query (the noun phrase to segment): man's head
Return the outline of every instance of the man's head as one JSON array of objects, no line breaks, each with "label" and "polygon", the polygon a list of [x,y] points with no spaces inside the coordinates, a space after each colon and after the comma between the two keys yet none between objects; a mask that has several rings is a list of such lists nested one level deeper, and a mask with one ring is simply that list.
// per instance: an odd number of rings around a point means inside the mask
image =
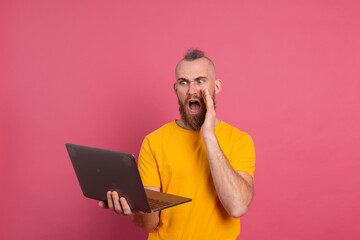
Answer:
[{"label": "man's head", "polygon": [[208,57],[206,57],[202,51],[195,49],[189,49],[183,59],[177,64],[175,71],[176,81],[174,84],[174,90],[178,98],[180,108],[179,109],[181,115],[181,119],[185,126],[193,130],[200,130],[201,127],[205,119],[206,108],[201,91],[203,89],[208,89],[210,94],[211,94],[215,105],[215,94],[221,91],[222,85],[221,80],[216,79],[214,64]]}]

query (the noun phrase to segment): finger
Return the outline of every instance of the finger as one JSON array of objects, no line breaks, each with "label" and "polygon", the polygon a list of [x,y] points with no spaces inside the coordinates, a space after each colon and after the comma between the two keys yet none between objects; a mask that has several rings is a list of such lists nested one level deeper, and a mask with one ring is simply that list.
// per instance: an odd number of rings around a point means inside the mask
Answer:
[{"label": "finger", "polygon": [[120,204],[119,197],[118,193],[115,191],[113,191],[112,194],[112,196],[114,204],[114,210],[117,214],[121,214],[122,215],[123,213],[122,208]]},{"label": "finger", "polygon": [[209,92],[208,89],[203,89],[203,98],[206,105],[206,109],[209,110],[213,110],[213,107],[214,105],[212,97],[211,97]]},{"label": "finger", "polygon": [[121,197],[120,200],[123,211],[124,214],[127,215],[131,215],[132,213],[132,211],[125,198],[123,197]]},{"label": "finger", "polygon": [[99,207],[106,209],[108,208],[108,206],[106,202],[104,201],[99,201],[98,203]]},{"label": "finger", "polygon": [[207,89],[203,89],[202,92],[203,99],[205,103],[207,109],[208,109],[210,104],[209,101],[208,94],[209,96]]},{"label": "finger", "polygon": [[107,197],[108,207],[113,210],[114,210],[113,199],[112,198],[111,191],[108,191],[107,193]]}]

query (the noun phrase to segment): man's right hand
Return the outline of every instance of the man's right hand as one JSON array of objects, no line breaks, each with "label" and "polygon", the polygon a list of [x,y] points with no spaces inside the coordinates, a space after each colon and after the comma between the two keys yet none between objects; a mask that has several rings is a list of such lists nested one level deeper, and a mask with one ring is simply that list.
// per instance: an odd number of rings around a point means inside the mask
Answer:
[{"label": "man's right hand", "polygon": [[103,201],[100,201],[99,204],[100,207],[105,209],[109,208],[110,209],[115,213],[119,215],[126,216],[131,216],[135,214],[144,214],[143,212],[135,210],[131,210],[131,209],[127,202],[125,198],[123,197],[120,198],[117,192],[115,191],[108,191],[107,194],[107,203]]},{"label": "man's right hand", "polygon": [[[131,221],[137,226],[144,230],[148,232],[152,232],[159,225],[160,219],[160,211],[152,213],[145,213],[141,211],[136,210],[132,210],[124,197],[120,197],[116,191],[107,191],[107,203],[103,201],[100,201],[99,204],[100,207],[106,209],[108,208],[118,215],[126,216],[130,216]],[[160,189],[155,187],[144,187],[154,191],[160,191]]]}]

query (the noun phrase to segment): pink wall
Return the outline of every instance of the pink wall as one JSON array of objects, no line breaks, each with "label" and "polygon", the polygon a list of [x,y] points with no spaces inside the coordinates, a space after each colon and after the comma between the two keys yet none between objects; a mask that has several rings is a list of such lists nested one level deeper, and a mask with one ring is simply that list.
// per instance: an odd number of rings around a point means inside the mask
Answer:
[{"label": "pink wall", "polygon": [[360,239],[360,231],[358,227],[360,193],[358,189],[360,184],[360,112],[360,1],[334,0],[285,1],[192,1],[4,1],[0,2],[0,125],[0,178],[1,190],[0,239],[109,239],[144,239],[146,234],[132,225],[130,221],[98,208],[96,202],[83,197],[64,147],[64,142],[69,142],[131,152],[137,155],[143,136],[178,116],[177,100],[172,91],[175,65],[189,46],[200,47],[214,60],[218,75],[224,82],[223,92],[217,98],[218,117],[253,135],[257,153],[255,180],[255,197],[247,215],[242,218],[242,233],[240,239],[309,239]]}]

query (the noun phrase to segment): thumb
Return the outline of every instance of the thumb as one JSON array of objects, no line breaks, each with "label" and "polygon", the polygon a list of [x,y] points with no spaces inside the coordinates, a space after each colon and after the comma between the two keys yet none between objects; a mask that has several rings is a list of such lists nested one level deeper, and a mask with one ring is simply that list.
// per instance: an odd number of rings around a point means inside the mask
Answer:
[{"label": "thumb", "polygon": [[107,203],[103,201],[99,201],[98,203],[99,207],[106,209],[108,208],[108,207]]}]

